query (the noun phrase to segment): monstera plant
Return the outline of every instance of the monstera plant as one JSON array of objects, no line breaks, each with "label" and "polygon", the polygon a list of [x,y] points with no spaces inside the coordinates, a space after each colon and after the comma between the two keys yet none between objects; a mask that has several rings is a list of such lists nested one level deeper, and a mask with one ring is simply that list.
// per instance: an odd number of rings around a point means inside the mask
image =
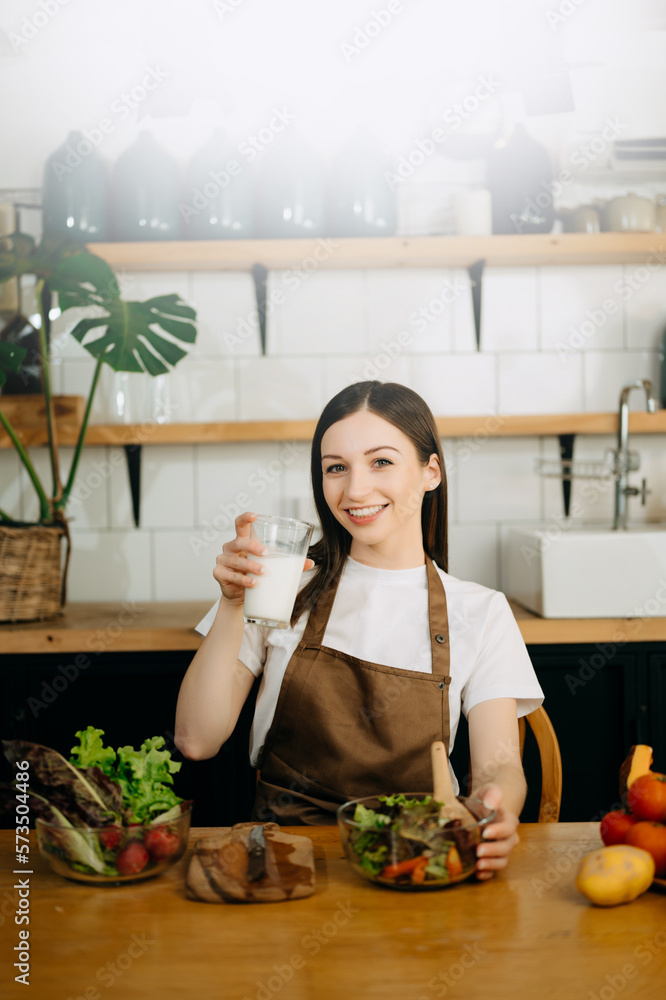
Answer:
[{"label": "monstera plant", "polygon": [[[41,481],[26,449],[2,406],[3,397],[0,393],[0,422],[12,443],[39,498],[39,527],[60,526],[67,535],[66,508],[75,480],[102,365],[107,365],[115,372],[143,372],[150,377],[166,373],[187,354],[182,345],[192,344],[196,339],[195,311],[175,294],[163,295],[141,302],[123,300],[113,271],[106,262],[87,250],[84,244],[61,237],[45,236],[39,245],[28,235],[17,233],[4,239],[0,248],[0,283],[26,274],[36,277],[36,296],[40,313],[38,357],[27,357],[26,348],[0,340],[0,387],[6,382],[8,374],[20,374],[22,365],[38,366],[45,406],[51,477],[50,491]],[[61,312],[74,308],[87,308],[87,315],[68,331],[96,361],[69,472],[65,484],[61,482],[52,390],[48,319],[54,292]],[[0,529],[25,527],[0,509]],[[0,585],[4,570],[0,566]],[[0,621],[2,616],[0,595]]]}]

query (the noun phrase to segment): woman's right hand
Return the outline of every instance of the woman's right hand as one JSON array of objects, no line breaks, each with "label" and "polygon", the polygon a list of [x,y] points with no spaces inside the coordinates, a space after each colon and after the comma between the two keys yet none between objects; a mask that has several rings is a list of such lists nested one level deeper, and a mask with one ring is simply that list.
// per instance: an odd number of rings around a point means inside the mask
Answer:
[{"label": "woman's right hand", "polygon": [[[256,576],[263,574],[263,566],[258,562],[251,559],[262,554],[263,546],[257,539],[251,539],[251,525],[257,514],[246,512],[235,518],[236,536],[232,541],[224,543],[221,554],[217,556],[216,563],[213,575],[220,585],[223,597],[231,604],[243,604],[246,588],[256,586]],[[313,559],[305,559],[304,570],[310,569],[315,565]]]}]

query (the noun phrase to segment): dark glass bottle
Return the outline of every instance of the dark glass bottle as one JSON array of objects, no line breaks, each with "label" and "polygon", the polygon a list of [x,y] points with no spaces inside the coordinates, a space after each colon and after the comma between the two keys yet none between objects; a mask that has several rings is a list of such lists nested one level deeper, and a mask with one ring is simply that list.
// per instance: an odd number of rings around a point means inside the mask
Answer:
[{"label": "dark glass bottle", "polygon": [[178,206],[180,199],[180,175],[178,166],[171,156],[155,139],[151,133],[142,131],[134,143],[119,158],[114,167],[112,181],[113,239],[129,241],[150,240],[171,240],[180,238],[180,227]]},{"label": "dark glass bottle", "polygon": [[216,129],[207,144],[196,153],[188,168],[186,190],[179,207],[183,236],[188,239],[251,238],[254,233],[253,210],[253,181],[250,167],[229,143],[223,129]]},{"label": "dark glass bottle", "polygon": [[548,152],[541,144],[527,134],[522,124],[517,124],[510,138],[490,151],[487,164],[487,187],[491,190],[493,229],[493,234],[547,233],[551,231],[555,216],[552,189],[552,166]]},{"label": "dark glass bottle", "polygon": [[392,157],[384,149],[379,141],[365,128],[359,128],[356,134],[334,158],[329,175],[329,233],[334,236],[378,236],[395,234],[397,227],[397,201],[395,193],[386,182],[386,173],[394,169]]},{"label": "dark glass bottle", "polygon": [[326,234],[327,220],[324,162],[317,152],[298,134],[293,132],[275,139],[275,145],[262,152],[256,176],[256,202],[257,210],[256,235],[260,237],[305,237],[320,236]]},{"label": "dark glass bottle", "polygon": [[103,241],[108,238],[108,172],[105,162],[95,149],[91,140],[80,131],[70,131],[64,144],[54,151],[47,160],[44,168],[42,200],[43,210],[43,232],[85,238],[86,242]]}]

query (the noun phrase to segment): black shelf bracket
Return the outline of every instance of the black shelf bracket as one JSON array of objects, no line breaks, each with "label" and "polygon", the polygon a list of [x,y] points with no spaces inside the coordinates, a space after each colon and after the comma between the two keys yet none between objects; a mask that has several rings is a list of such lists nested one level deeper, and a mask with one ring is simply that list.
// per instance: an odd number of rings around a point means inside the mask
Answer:
[{"label": "black shelf bracket", "polygon": [[257,307],[259,322],[259,327],[262,355],[266,355],[266,319],[267,285],[268,270],[263,264],[255,263],[252,268],[252,275],[254,282]]},{"label": "black shelf bracket", "polygon": [[[560,458],[563,464],[572,462],[576,434],[562,434],[558,436],[560,452]],[[562,478],[562,484],[564,511],[565,517],[569,517],[572,482],[570,478]]]},{"label": "black shelf bracket", "polygon": [[482,281],[485,264],[485,259],[482,259],[470,265],[467,270],[470,277],[474,317],[475,331],[477,350],[480,350],[481,324]]},{"label": "black shelf bracket", "polygon": [[141,471],[141,456],[142,446],[139,444],[124,445],[127,467],[132,500],[133,515],[135,526],[139,528],[140,520]]}]

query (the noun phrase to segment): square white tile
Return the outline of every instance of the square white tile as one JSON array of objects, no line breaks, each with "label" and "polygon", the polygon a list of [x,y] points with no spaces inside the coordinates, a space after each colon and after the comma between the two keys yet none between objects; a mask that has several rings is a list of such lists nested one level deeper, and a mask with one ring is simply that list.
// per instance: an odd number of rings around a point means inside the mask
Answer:
[{"label": "square white tile", "polygon": [[458,482],[459,522],[463,524],[475,521],[494,522],[504,520],[521,521],[527,518],[538,519],[541,514],[541,493],[539,477],[534,470],[534,460],[539,454],[538,438],[492,438],[479,443],[479,448],[464,459],[458,454]]},{"label": "square white tile", "polygon": [[666,326],[664,314],[664,304],[666,300],[666,267],[662,265],[653,269],[642,265],[625,265],[624,276],[623,293],[626,297],[628,345],[630,349],[642,349],[655,350],[660,347]]},{"label": "square white tile", "polygon": [[459,579],[468,580],[496,590],[499,586],[497,529],[494,525],[479,525],[472,527],[454,523],[449,530],[449,573]]},{"label": "square white tile", "polygon": [[116,274],[122,299],[130,301],[144,301],[148,299],[164,295],[177,294],[184,302],[193,306],[190,274],[186,272],[174,271],[145,272],[135,271],[121,271]]},{"label": "square white tile", "polygon": [[366,270],[367,322],[366,349],[370,354],[385,353],[391,357],[406,353],[421,353],[450,352],[452,345],[452,320],[453,303],[462,290],[454,284],[452,273],[445,269],[390,269]]},{"label": "square white tile", "polygon": [[481,350],[485,352],[496,352],[536,350],[538,341],[537,281],[535,268],[499,268],[485,268],[483,276],[481,315]]},{"label": "square white tile", "polygon": [[192,350],[194,357],[228,358],[238,355],[255,356],[261,353],[254,283],[251,274],[243,272],[197,272],[191,274],[192,304],[197,313],[197,338]]},{"label": "square white tile", "polygon": [[199,549],[192,545],[192,532],[184,530],[173,530],[169,531],[155,531],[153,536],[155,571],[155,600],[162,601],[195,600],[210,600],[211,607],[220,595],[220,589],[212,575],[215,564],[215,557],[224,543],[234,537],[235,532],[226,532],[220,539],[218,550],[211,557],[206,549]]},{"label": "square white tile", "polygon": [[[127,464],[125,453],[123,447],[110,447],[108,451],[112,471],[109,481],[109,528],[135,530],[133,515],[131,494]],[[154,448],[159,462],[160,448]],[[149,449],[145,448],[142,452],[142,466],[143,464],[143,457]]]},{"label": "square white tile", "polygon": [[271,288],[284,292],[285,300],[277,306],[271,321],[268,353],[272,355],[331,355],[351,353],[361,350],[364,342],[364,289],[363,272],[347,269],[312,272],[305,271],[297,272],[293,269],[274,273]]},{"label": "square white tile", "polygon": [[557,353],[502,354],[499,358],[499,411],[504,414],[527,414],[579,412],[583,410],[582,355],[560,357]]},{"label": "square white tile", "polygon": [[142,528],[165,527],[187,527],[194,524],[194,468],[193,447],[189,445],[162,446],[144,447],[142,454],[141,481],[141,524]]},{"label": "square white tile", "polygon": [[322,359],[317,357],[299,358],[282,358],[267,357],[254,360],[241,359],[237,360],[240,394],[238,420],[282,420],[317,419],[322,408]]},{"label": "square white tile", "polygon": [[[83,529],[105,529],[109,526],[108,505],[110,481],[114,471],[114,464],[117,460],[116,449],[84,445],[81,455],[66,512],[72,531]],[[64,485],[70,472],[74,449],[70,448],[61,448],[61,478]]]},{"label": "square white tile", "polygon": [[[173,419],[178,422],[221,422],[234,421],[236,417],[236,400],[234,362],[230,360],[208,359],[188,359],[168,375],[163,377],[168,405],[168,412],[173,414]],[[160,413],[161,409],[159,395],[155,401],[155,412]],[[159,380],[150,380],[153,384]]]},{"label": "square white tile", "polygon": [[[297,458],[306,442],[232,442],[224,444],[198,445],[196,451],[196,474],[195,485],[197,502],[195,524],[203,529],[198,533],[202,540],[215,533],[214,548],[219,544],[218,536],[225,531],[234,531],[234,520],[241,512],[250,511],[258,513],[278,513],[281,494],[281,481],[291,462]],[[221,549],[215,548],[215,555]]]},{"label": "square white tile", "polygon": [[81,531],[74,534],[68,581],[68,601],[121,601],[125,600],[148,601],[154,599],[151,586],[151,569],[150,532],[137,531]]},{"label": "square white tile", "polygon": [[413,388],[424,398],[435,416],[454,415],[475,415],[493,412],[496,408],[495,359],[492,355],[481,353],[468,354],[452,354],[440,357],[413,357]]},{"label": "square white tile", "polygon": [[[619,408],[619,399],[621,390],[625,384],[637,379],[650,379],[656,395],[659,391],[659,364],[657,352],[633,351],[598,353],[590,351],[586,353],[583,361],[584,371],[585,409],[591,412],[617,412]],[[636,390],[629,395],[629,410],[645,410],[645,397],[642,391]]]},{"label": "square white tile", "polygon": [[577,267],[544,267],[539,269],[540,283],[541,349],[572,353],[581,350],[610,350],[623,348],[623,329],[624,303],[618,292],[618,284],[622,279],[622,267],[581,266]]}]

